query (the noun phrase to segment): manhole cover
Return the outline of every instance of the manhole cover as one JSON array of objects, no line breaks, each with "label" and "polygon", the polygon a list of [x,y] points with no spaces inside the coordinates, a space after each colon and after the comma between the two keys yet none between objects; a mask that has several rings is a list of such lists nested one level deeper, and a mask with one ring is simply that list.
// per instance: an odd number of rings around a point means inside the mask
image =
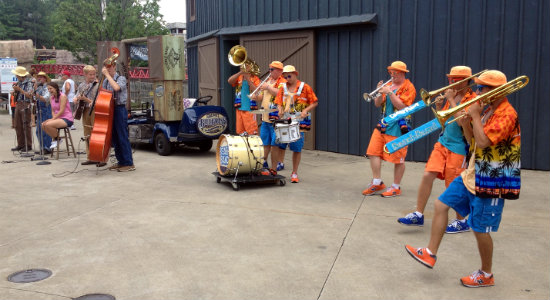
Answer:
[{"label": "manhole cover", "polygon": [[81,296],[77,298],[73,298],[73,300],[115,300],[117,299],[113,296],[108,294],[101,294],[95,293],[97,294],[89,294]]},{"label": "manhole cover", "polygon": [[52,271],[45,269],[31,269],[27,270],[16,272],[8,276],[8,281],[16,283],[27,283],[34,282],[46,279],[52,275]]}]

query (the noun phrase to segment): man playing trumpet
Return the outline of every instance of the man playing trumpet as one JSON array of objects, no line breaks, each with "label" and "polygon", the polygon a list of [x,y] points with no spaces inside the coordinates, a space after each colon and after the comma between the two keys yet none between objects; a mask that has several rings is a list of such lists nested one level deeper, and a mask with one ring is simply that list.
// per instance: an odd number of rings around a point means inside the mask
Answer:
[{"label": "man playing trumpet", "polygon": [[[384,145],[400,136],[410,130],[404,120],[387,125],[387,126],[380,121],[372,134],[366,153],[369,158],[373,176],[372,182],[369,185],[362,193],[364,195],[373,195],[387,188],[381,179],[381,161],[383,160],[394,163],[394,180],[392,186],[382,193],[382,197],[393,197],[401,195],[400,182],[404,174],[405,168],[404,162],[407,151],[407,146],[391,154],[384,152]],[[416,96],[416,90],[413,84],[409,80],[405,78],[405,73],[409,72],[405,63],[400,61],[395,61],[387,68],[392,80],[390,84],[383,86],[380,90],[381,95],[375,99],[374,103],[376,107],[382,107],[382,113],[381,120],[385,117],[412,104]],[[378,88],[382,85],[384,81],[379,81]]]},{"label": "man playing trumpet", "polygon": [[[399,223],[410,226],[423,226],[424,222],[424,210],[431,193],[434,180],[437,178],[444,180],[447,188],[453,180],[463,171],[466,163],[465,159],[467,152],[467,144],[464,138],[461,127],[455,122],[447,125],[434,146],[433,150],[425,167],[425,171],[419,187],[417,198],[416,211],[398,219]],[[471,68],[464,66],[456,66],[451,68],[450,73],[447,75],[449,84],[462,82],[453,89],[449,89],[445,90],[444,95],[436,98],[436,106],[437,110],[452,108],[477,96],[468,86],[469,82],[465,79],[472,76]],[[449,224],[446,231],[448,233],[457,233],[469,231],[470,229],[465,219],[457,211],[457,219]],[[442,103],[446,100],[445,104]]]}]

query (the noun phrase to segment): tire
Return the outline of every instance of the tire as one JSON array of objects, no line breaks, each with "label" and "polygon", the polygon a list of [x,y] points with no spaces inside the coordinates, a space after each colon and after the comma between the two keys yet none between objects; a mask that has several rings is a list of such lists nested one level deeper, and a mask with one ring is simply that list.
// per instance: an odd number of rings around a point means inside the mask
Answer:
[{"label": "tire", "polygon": [[162,133],[157,133],[155,136],[154,141],[155,149],[159,155],[164,156],[170,155],[172,151],[172,145],[166,136]]},{"label": "tire", "polygon": [[237,183],[233,182],[231,183],[232,185],[232,187],[234,191],[239,191],[240,187],[241,186]]},{"label": "tire", "polygon": [[213,145],[213,141],[209,139],[210,140],[206,140],[199,142],[198,146],[200,151],[202,152],[206,152],[210,150],[211,149]]}]

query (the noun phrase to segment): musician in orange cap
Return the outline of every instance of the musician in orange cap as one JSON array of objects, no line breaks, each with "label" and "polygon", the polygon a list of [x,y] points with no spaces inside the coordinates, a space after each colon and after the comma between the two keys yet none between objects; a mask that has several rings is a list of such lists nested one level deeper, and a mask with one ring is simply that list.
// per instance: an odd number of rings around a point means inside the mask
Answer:
[{"label": "musician in orange cap", "polygon": [[505,96],[509,93],[495,94],[492,90],[507,84],[506,75],[499,71],[491,70],[482,74],[474,80],[478,85],[477,91],[483,99],[491,103],[483,108],[478,101],[472,103],[467,111],[467,118],[462,118],[458,121],[463,128],[466,140],[470,141],[469,158],[469,166],[449,186],[434,204],[435,209],[430,240],[427,248],[414,248],[409,245],[405,246],[407,252],[416,260],[429,268],[433,268],[437,259],[436,255],[446,229],[449,209],[452,208],[462,215],[469,215],[468,223],[475,235],[481,260],[481,267],[470,275],[460,278],[461,283],[467,287],[485,287],[494,285],[494,278],[492,272],[493,243],[490,233],[498,230],[501,219],[505,199],[518,199],[520,190],[520,171],[521,135],[517,113]]},{"label": "musician in orange cap", "polygon": [[[294,66],[290,65],[286,65],[283,69],[283,76],[287,81],[279,90],[275,101],[279,110],[279,116],[283,117],[291,114],[298,117],[300,124],[301,137],[296,141],[288,144],[290,149],[293,153],[292,162],[293,160],[293,170],[291,176],[291,183],[299,183],[298,172],[298,167],[301,160],[301,153],[304,143],[304,132],[310,130],[311,126],[311,121],[310,112],[314,110],[318,105],[318,99],[311,87],[307,83],[303,82],[298,79],[298,72]],[[284,150],[287,144],[284,144],[280,146]]]},{"label": "musician in orange cap", "polygon": [[258,129],[256,116],[249,111],[252,109],[258,109],[255,106],[255,100],[249,98],[249,94],[255,90],[260,83],[260,79],[249,70],[249,66],[245,65],[238,72],[229,77],[228,82],[231,86],[236,88],[235,93],[235,100],[234,105],[236,109],[236,133],[240,135],[258,135]]},{"label": "musician in orange cap", "polygon": [[[404,162],[407,152],[407,146],[391,154],[384,152],[384,145],[402,135],[410,130],[409,120],[402,119],[387,126],[380,121],[372,134],[366,153],[369,159],[373,177],[372,181],[362,193],[364,195],[374,195],[380,193],[384,197],[393,197],[401,195],[400,183],[405,171],[405,166]],[[388,72],[391,77],[391,83],[382,87],[383,81],[378,82],[381,95],[376,98],[374,102],[375,106],[382,108],[380,120],[387,116],[412,104],[416,96],[416,89],[410,80],[405,78],[405,74],[409,72],[405,63],[401,61],[394,61],[391,65],[387,67]],[[382,160],[390,162],[394,164],[394,177],[393,184],[387,189],[381,178],[381,166]]]},{"label": "musician in orange cap", "polygon": [[[424,210],[431,193],[434,180],[437,178],[444,180],[447,188],[453,180],[463,171],[466,164],[467,143],[462,132],[462,128],[455,122],[447,125],[434,146],[433,150],[425,167],[425,171],[420,184],[417,197],[416,211],[398,219],[399,223],[410,226],[423,226],[424,222]],[[464,66],[456,66],[451,68],[450,72],[447,76],[449,85],[462,82],[451,89],[445,90],[444,95],[436,98],[436,102],[437,110],[452,108],[461,103],[464,103],[477,96],[469,87],[469,82],[463,80],[472,76],[471,68]],[[471,230],[464,217],[457,212],[456,219],[449,224],[446,231],[448,233],[459,233]]]}]

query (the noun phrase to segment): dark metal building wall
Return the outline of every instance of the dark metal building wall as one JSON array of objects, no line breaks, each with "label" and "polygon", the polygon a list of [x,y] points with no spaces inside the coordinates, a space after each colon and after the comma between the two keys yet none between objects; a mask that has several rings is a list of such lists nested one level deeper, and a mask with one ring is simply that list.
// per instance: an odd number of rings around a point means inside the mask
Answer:
[{"label": "dark metal building wall", "polygon": [[[510,80],[521,75],[530,76],[530,83],[524,89],[507,97],[518,112],[522,131],[522,167],[530,169],[550,170],[550,155],[546,154],[550,142],[550,127],[547,122],[550,103],[546,98],[550,91],[550,18],[544,18],[544,11],[550,11],[549,1],[531,0],[433,1],[374,1],[374,9],[379,21],[376,27],[354,28],[340,28],[332,30],[318,30],[317,35],[317,92],[320,99],[317,122],[317,149],[322,150],[361,155],[365,152],[372,130],[379,117],[379,109],[363,101],[361,95],[374,89],[378,80],[388,80],[386,66],[395,60],[404,60],[411,72],[407,74],[417,89],[417,100],[420,89],[434,90],[447,85],[446,74],[453,65],[469,65],[475,73],[483,68],[502,70]],[[439,135],[434,134],[410,146],[407,157],[407,161],[426,161]],[[413,120],[415,128],[434,118],[433,114],[426,109],[415,114]]]},{"label": "dark metal building wall", "polygon": [[[220,4],[226,0],[195,0],[196,11],[196,17],[195,21],[191,22],[187,22],[186,26],[186,30],[187,38],[190,38],[216,30],[222,27],[222,4]],[[187,1],[187,20],[189,20],[189,1]]]},{"label": "dark metal building wall", "polygon": [[188,78],[188,92],[190,98],[199,98],[198,73],[198,48],[196,44],[190,48],[188,45],[187,52],[187,56]]},{"label": "dark metal building wall", "polygon": [[222,0],[223,14],[222,20],[223,27],[231,27],[278,23],[294,21],[299,21],[355,15],[372,12],[372,5],[371,1],[359,0],[340,0],[338,1],[330,0],[228,0]]},{"label": "dark metal building wall", "polygon": [[[550,103],[546,98],[550,90],[550,18],[545,18],[545,12],[550,11],[550,0],[476,0],[454,1],[427,0],[415,1],[385,0],[349,0],[345,1],[323,0],[303,0],[299,1],[281,0],[203,0],[197,1],[197,21],[188,24],[188,38],[224,27],[244,26],[333,17],[366,13],[377,13],[378,25],[359,28],[341,27],[330,30],[317,30],[317,68],[316,91],[321,102],[316,111],[325,118],[317,118],[318,131],[316,137],[318,149],[360,155],[364,153],[373,127],[378,119],[378,110],[363,101],[361,95],[374,89],[378,80],[388,80],[386,66],[395,60],[404,60],[411,71],[408,75],[417,88],[417,92],[422,88],[434,90],[447,84],[445,75],[453,65],[468,65],[476,72],[485,68],[502,70],[510,80],[520,75],[528,75],[531,80],[529,85],[521,91],[510,96],[509,100],[519,113],[522,132],[522,166],[529,169],[550,170],[550,157],[545,150],[550,147],[550,127],[547,122]],[[408,161],[426,161],[438,134],[433,134],[409,147]],[[414,126],[418,126],[432,119],[432,114],[427,109],[414,115]],[[335,78],[349,78],[345,91],[333,83]],[[190,96],[194,89],[190,75]],[[349,119],[334,114],[337,110]],[[209,20],[202,19],[203,14],[209,15]],[[202,12],[207,7],[212,7],[206,12]]]}]

